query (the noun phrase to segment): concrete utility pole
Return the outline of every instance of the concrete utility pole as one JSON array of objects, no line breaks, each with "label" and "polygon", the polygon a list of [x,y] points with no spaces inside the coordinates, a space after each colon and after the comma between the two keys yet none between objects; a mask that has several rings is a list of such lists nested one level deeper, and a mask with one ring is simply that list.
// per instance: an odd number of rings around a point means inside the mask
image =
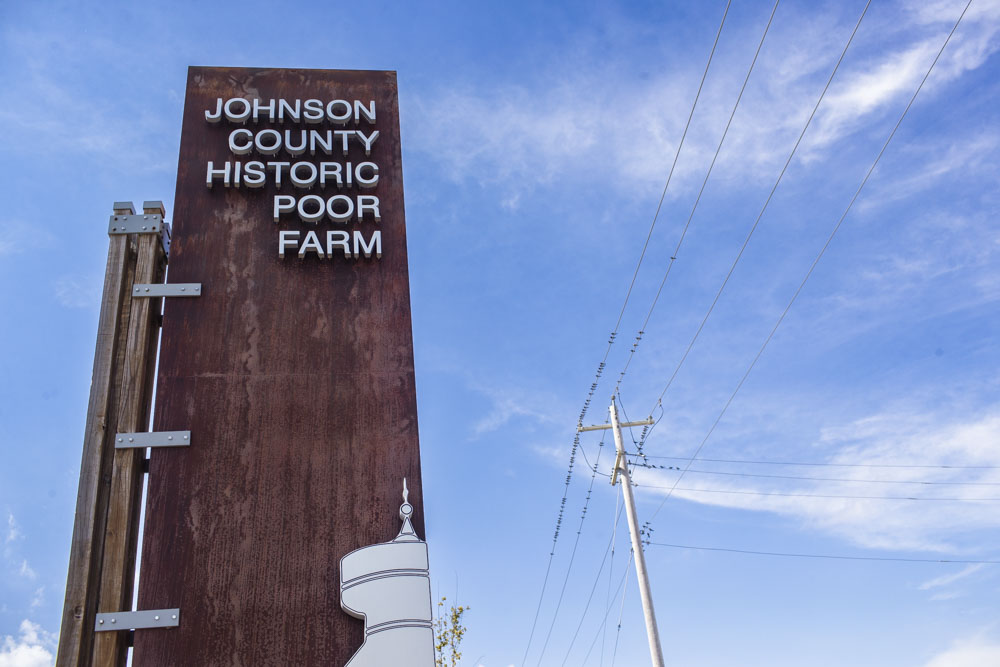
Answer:
[{"label": "concrete utility pole", "polygon": [[613,429],[616,451],[616,458],[611,480],[612,485],[616,484],[618,475],[622,476],[622,487],[637,575],[653,667],[664,667],[664,663],[653,604],[652,595],[641,540],[630,474],[628,468],[621,432],[621,426],[649,425],[653,423],[651,419],[638,422],[619,423],[615,401],[613,396],[609,409],[611,425],[581,427],[579,431]]}]

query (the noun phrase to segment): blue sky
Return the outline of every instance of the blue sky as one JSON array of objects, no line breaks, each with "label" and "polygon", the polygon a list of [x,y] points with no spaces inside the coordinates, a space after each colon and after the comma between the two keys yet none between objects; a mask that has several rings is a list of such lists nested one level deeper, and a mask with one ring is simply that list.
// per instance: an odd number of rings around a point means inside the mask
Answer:
[{"label": "blue sky", "polygon": [[[464,665],[522,665],[546,568],[579,411],[605,350],[666,179],[726,3],[685,3],[156,3],[7,3],[0,7],[0,126],[4,127],[0,227],[0,426],[0,667],[50,665],[60,618],[111,202],[162,198],[170,219],[186,69],[189,64],[398,70],[425,501],[435,589],[470,606]],[[996,186],[1000,163],[1000,2],[975,0],[865,189],[760,360],[701,451],[702,458],[832,463],[994,466],[974,469],[774,466],[697,461],[664,504],[676,472],[637,468],[638,510],[659,543],[762,551],[879,557],[996,560],[1000,557],[999,503],[967,499],[1000,496],[1000,310],[1000,197]],[[682,466],[695,452],[838,220],[965,4],[962,0],[874,0],[827,94],[725,290],[659,407],[657,401],[737,254],[865,4],[782,0],[697,212],[619,390],[629,418],[662,417],[644,445],[651,463]],[[1000,664],[1000,566],[800,559],[650,546],[647,555],[667,661],[697,667],[739,664],[973,667]],[[614,593],[629,560],[624,520],[613,533],[617,490],[598,474],[582,525],[579,520],[592,475],[578,454],[540,617],[524,665],[612,664],[644,664],[648,656],[633,571],[622,598]],[[773,5],[734,0],[604,376],[585,421],[603,423],[612,388],[669,262]],[[590,433],[581,440],[588,460],[609,472],[610,452]],[[718,475],[711,472],[877,480],[885,483]],[[595,593],[576,643],[570,644],[592,589]],[[614,534],[611,574],[599,565]],[[898,501],[898,495],[959,500]],[[960,484],[899,484],[913,479]]]}]

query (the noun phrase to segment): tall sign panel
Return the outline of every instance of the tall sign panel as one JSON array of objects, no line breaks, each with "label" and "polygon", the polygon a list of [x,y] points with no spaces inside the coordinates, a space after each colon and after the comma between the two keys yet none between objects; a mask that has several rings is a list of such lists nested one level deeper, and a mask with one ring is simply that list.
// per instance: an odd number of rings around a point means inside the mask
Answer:
[{"label": "tall sign panel", "polygon": [[188,73],[167,283],[201,283],[199,298],[166,299],[153,431],[190,431],[190,446],[154,448],[151,454],[139,586],[138,609],[180,609],[178,627],[135,632],[134,664],[150,667],[173,665],[345,665],[365,639],[365,623],[342,610],[340,558],[365,546],[400,539],[400,494],[406,477],[413,532],[424,536],[396,82],[394,72],[209,68],[194,67]]}]

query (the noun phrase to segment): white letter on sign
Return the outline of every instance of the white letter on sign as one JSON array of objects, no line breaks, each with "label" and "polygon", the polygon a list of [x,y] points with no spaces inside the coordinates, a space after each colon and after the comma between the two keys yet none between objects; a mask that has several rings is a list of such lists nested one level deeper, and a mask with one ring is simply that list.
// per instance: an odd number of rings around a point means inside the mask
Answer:
[{"label": "white letter on sign", "polygon": [[[379,170],[378,165],[373,162],[362,162],[357,165],[354,171],[355,179],[362,188],[371,188],[377,185],[379,178]],[[362,173],[362,169],[367,167],[371,172],[371,177],[365,177]]]},{"label": "white letter on sign", "polygon": [[281,213],[292,211],[295,209],[295,197],[288,195],[275,195],[274,200],[273,219],[275,223],[279,222]]},{"label": "white letter on sign", "polygon": [[[223,109],[226,117],[230,122],[237,122],[241,123],[249,118],[251,111],[251,104],[246,99],[240,98],[231,98],[225,102]],[[235,102],[242,105],[243,109],[239,113],[235,112]]]},{"label": "white letter on sign", "polygon": [[332,259],[335,248],[339,247],[342,251],[345,258],[351,258],[350,239],[350,235],[347,231],[339,230],[332,230],[327,232],[327,256]]},{"label": "white letter on sign", "polygon": [[358,220],[365,220],[365,212],[369,210],[372,212],[375,222],[380,222],[381,218],[379,208],[379,199],[377,196],[365,195],[358,195]]},{"label": "white letter on sign", "polygon": [[381,238],[381,231],[374,231],[369,242],[366,243],[363,235],[360,230],[354,230],[353,236],[354,254],[356,258],[362,255],[366,258],[371,258],[373,250],[376,258],[380,259],[382,255]]},{"label": "white letter on sign", "polygon": [[212,161],[207,162],[207,168],[206,183],[207,187],[212,188],[214,179],[217,177],[222,177],[225,187],[230,187],[231,181],[231,169],[230,164],[228,161],[224,163],[224,168],[220,169],[215,169]]},{"label": "white letter on sign", "polygon": [[[250,130],[241,128],[232,131],[229,137],[229,147],[232,152],[237,155],[244,155],[249,153],[253,146],[253,134]],[[237,139],[242,136],[248,137],[246,143],[241,144],[237,143]]]},{"label": "white letter on sign", "polygon": [[222,98],[217,98],[217,106],[216,111],[214,115],[211,114],[210,111],[206,110],[205,115],[207,121],[211,123],[217,123],[221,121],[222,115],[222,107],[223,103]]},{"label": "white letter on sign", "polygon": [[308,231],[298,253],[298,258],[304,258],[309,251],[315,252],[321,259],[325,257],[325,253],[318,237],[315,231]]},{"label": "white letter on sign", "polygon": [[290,249],[294,251],[297,247],[298,243],[297,242],[300,232],[296,230],[283,230],[279,232],[279,258],[285,258],[285,249]]}]

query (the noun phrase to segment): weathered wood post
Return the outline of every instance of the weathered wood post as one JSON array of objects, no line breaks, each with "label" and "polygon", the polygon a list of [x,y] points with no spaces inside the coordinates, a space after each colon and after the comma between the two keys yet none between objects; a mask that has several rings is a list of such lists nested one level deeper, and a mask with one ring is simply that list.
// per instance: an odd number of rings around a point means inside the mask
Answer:
[{"label": "weathered wood post", "polygon": [[94,625],[98,611],[117,611],[131,609],[142,483],[143,450],[125,449],[116,451],[116,434],[146,429],[150,410],[153,369],[155,364],[159,303],[147,298],[134,298],[134,284],[162,282],[169,238],[162,202],[145,202],[143,214],[137,216],[130,202],[115,202],[109,224],[109,250],[100,315],[90,398],[86,422],[78,497],[57,660],[58,666],[124,665],[128,645],[126,632],[102,633],[101,639],[95,639]]},{"label": "weathered wood post", "polygon": [[[113,454],[113,470],[105,537],[102,574],[98,610],[102,612],[131,610],[140,515],[145,448],[124,448],[117,442]],[[118,432],[123,434],[147,430],[149,419],[156,355],[161,299],[130,296],[133,300],[130,311],[119,402]],[[166,257],[159,234],[142,234],[136,239],[137,253],[134,284],[159,283],[163,281]],[[127,656],[128,640],[127,632],[101,632],[96,636],[93,658],[93,665],[124,665]],[[162,202],[144,202],[144,216],[165,216]]]}]

